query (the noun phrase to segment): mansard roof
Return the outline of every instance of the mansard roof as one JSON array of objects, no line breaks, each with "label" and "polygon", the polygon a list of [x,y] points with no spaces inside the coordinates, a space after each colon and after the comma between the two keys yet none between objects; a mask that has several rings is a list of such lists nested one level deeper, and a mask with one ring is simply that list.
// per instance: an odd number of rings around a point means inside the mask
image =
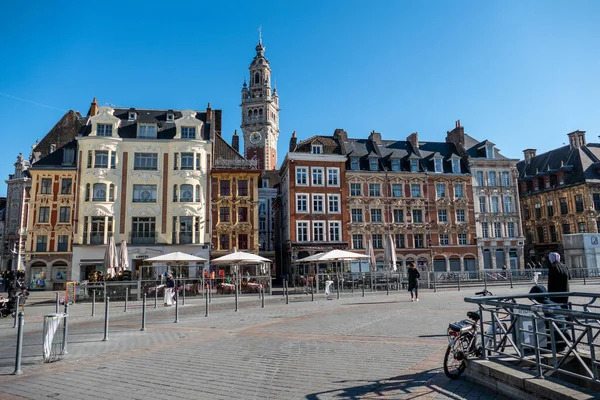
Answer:
[{"label": "mansard roof", "polygon": [[342,154],[340,145],[336,139],[332,136],[320,136],[318,135],[302,141],[298,143],[293,153],[312,153],[312,145],[314,144],[323,146],[323,150],[322,154],[331,154],[340,155]]},{"label": "mansard roof", "polygon": [[56,149],[70,142],[78,135],[80,130],[83,125],[83,119],[80,113],[72,110],[66,112],[63,116],[35,147],[33,149],[33,155],[37,158],[45,157],[50,154],[52,146]]},{"label": "mansard roof", "polygon": [[219,135],[215,135],[213,151],[213,162],[212,169],[250,169],[257,170],[258,164],[256,160],[248,160],[244,157]]},{"label": "mansard roof", "polygon": [[[49,169],[75,169],[77,165],[77,141],[78,140],[74,139],[69,142],[36,162],[28,170]],[[69,150],[73,152],[72,157],[72,163],[65,163],[64,153]]]},{"label": "mansard roof", "polygon": [[495,147],[495,144],[487,140],[479,141],[467,134],[464,134],[464,147],[470,158],[486,158],[487,156],[485,146],[490,145],[494,146],[494,159],[508,160],[508,158],[504,156],[500,153],[499,149]]}]

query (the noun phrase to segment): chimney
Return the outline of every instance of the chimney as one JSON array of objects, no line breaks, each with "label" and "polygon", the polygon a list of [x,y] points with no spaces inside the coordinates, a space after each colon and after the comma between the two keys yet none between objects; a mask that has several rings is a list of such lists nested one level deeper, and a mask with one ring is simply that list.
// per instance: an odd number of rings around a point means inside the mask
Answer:
[{"label": "chimney", "polygon": [[536,149],[526,149],[524,150],[523,150],[525,162],[525,164],[529,164],[532,158],[535,157],[536,157]]},{"label": "chimney", "polygon": [[406,140],[411,144],[414,149],[418,149],[419,147],[418,137],[418,133],[416,132],[408,136]]},{"label": "chimney", "polygon": [[370,133],[369,137],[369,141],[370,140],[377,144],[382,144],[382,141],[381,134],[374,131],[374,130]]},{"label": "chimney", "polygon": [[209,102],[206,108],[206,121],[209,122],[212,118],[212,114],[211,105]]},{"label": "chimney", "polygon": [[335,129],[334,134],[334,138],[338,139],[340,141],[347,141],[348,137],[347,132],[346,133],[343,129],[337,128],[339,129]]},{"label": "chimney", "polygon": [[576,149],[586,145],[585,135],[586,131],[584,131],[576,130],[568,134],[570,146],[571,149]]},{"label": "chimney", "polygon": [[296,133],[294,130],[290,139],[289,150],[289,152],[291,152],[295,151],[297,144],[297,140]]},{"label": "chimney", "polygon": [[95,98],[94,98],[88,111],[87,116],[90,117],[95,116],[98,112],[99,107],[98,109],[97,99]]},{"label": "chimney", "polygon": [[232,139],[232,146],[238,153],[239,151],[239,136],[237,132],[237,130],[235,130]]},{"label": "chimney", "polygon": [[459,149],[464,148],[464,127],[460,125],[460,120],[455,121],[455,128],[451,131],[447,131],[446,142],[452,143]]}]

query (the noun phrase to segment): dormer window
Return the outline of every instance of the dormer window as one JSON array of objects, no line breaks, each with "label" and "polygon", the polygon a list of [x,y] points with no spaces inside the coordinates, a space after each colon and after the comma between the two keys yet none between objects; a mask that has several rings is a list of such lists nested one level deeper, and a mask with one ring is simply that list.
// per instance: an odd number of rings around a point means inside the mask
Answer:
[{"label": "dormer window", "polygon": [[311,149],[311,153],[314,154],[322,154],[323,152],[323,146],[318,144],[312,144]]},{"label": "dormer window", "polygon": [[157,138],[157,132],[156,125],[150,124],[140,124],[138,129],[138,138],[146,138],[153,139]]},{"label": "dormer window", "polygon": [[494,146],[492,145],[486,145],[485,150],[486,148],[486,158],[490,159],[494,159]]},{"label": "dormer window", "polygon": [[461,172],[460,163],[460,159],[452,159],[452,173],[455,174],[460,174]]},{"label": "dormer window", "polygon": [[434,161],[434,171],[437,173],[439,173],[443,172],[443,160],[440,158],[435,158]]},{"label": "dormer window", "polygon": [[174,114],[170,112],[168,113],[167,113],[166,117],[166,121],[169,122],[173,122],[174,120]]},{"label": "dormer window", "polygon": [[419,168],[418,159],[411,159],[410,162],[410,168],[411,172],[418,172],[419,170]]},{"label": "dormer window", "polygon": [[559,173],[558,176],[558,181],[559,185],[564,185],[564,175],[563,173]]},{"label": "dormer window", "polygon": [[369,169],[372,171],[377,171],[378,169],[378,160],[375,158],[370,158],[369,161]]},{"label": "dormer window", "polygon": [[391,167],[392,171],[400,171],[400,160],[398,159],[392,159],[391,162]]},{"label": "dormer window", "polygon": [[110,124],[97,124],[97,136],[101,136],[106,137],[112,136],[112,125]]},{"label": "dormer window", "polygon": [[137,115],[135,111],[129,111],[128,116],[128,120],[131,121],[135,121]]},{"label": "dormer window", "polygon": [[182,127],[181,130],[181,138],[184,139],[196,139],[196,128],[194,127]]},{"label": "dormer window", "polygon": [[63,160],[62,165],[74,165],[75,149],[69,148],[71,149],[64,149],[63,152]]},{"label": "dormer window", "polygon": [[359,157],[351,157],[351,170],[359,170],[360,168],[360,166]]}]

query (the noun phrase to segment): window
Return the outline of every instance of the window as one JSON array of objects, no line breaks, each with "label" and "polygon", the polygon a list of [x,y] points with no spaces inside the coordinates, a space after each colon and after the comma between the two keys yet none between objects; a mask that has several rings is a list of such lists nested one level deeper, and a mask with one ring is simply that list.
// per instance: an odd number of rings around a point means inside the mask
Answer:
[{"label": "window", "polygon": [[320,145],[313,144],[311,147],[311,153],[314,154],[322,154],[323,147]]},{"label": "window", "polygon": [[440,158],[435,158],[434,161],[434,171],[437,173],[439,173],[443,172],[443,160]]},{"label": "window", "polygon": [[482,171],[477,171],[476,174],[477,185],[480,186],[485,186],[484,177],[484,175]]},{"label": "window", "polygon": [[460,234],[459,232],[458,237],[458,244],[461,245],[467,245],[467,234]]},{"label": "window", "polygon": [[95,154],[94,163],[94,168],[108,168],[109,164],[109,152],[107,151],[95,151],[94,156]]},{"label": "window", "polygon": [[157,185],[137,185],[133,184],[133,202],[156,202],[157,198]]},{"label": "window", "polygon": [[130,111],[128,114],[128,120],[131,121],[135,121],[136,117],[136,112]]},{"label": "window", "polygon": [[246,180],[238,180],[238,196],[248,196],[248,181]]},{"label": "window", "polygon": [[457,222],[465,222],[465,210],[463,209],[459,209],[457,210],[456,211],[456,216]]},{"label": "window", "polygon": [[201,187],[200,185],[196,185],[196,193],[195,202],[197,202],[199,203],[201,199]]},{"label": "window", "polygon": [[417,248],[424,248],[424,239],[423,234],[415,234],[414,237],[414,247]]},{"label": "window", "polygon": [[583,197],[579,194],[578,193],[575,197],[576,212],[580,213],[584,211]]},{"label": "window", "polygon": [[393,210],[393,214],[394,222],[397,223],[403,223],[404,221],[404,214],[402,209],[395,209]]},{"label": "window", "polygon": [[181,138],[184,139],[196,139],[196,128],[194,127],[182,127],[181,130]]},{"label": "window", "polygon": [[510,173],[505,171],[503,172],[502,173],[502,186],[507,187],[511,186],[510,185]]},{"label": "window", "polygon": [[107,189],[106,184],[102,183],[97,183],[93,184],[93,194],[92,201],[107,201]]},{"label": "window", "polygon": [[220,249],[223,250],[229,250],[230,248],[230,236],[227,234],[221,234],[219,238]]},{"label": "window", "polygon": [[499,198],[496,196],[492,196],[491,199],[491,212],[496,213],[500,212],[499,205]]},{"label": "window", "polygon": [[51,194],[52,179],[50,178],[42,178],[41,180],[40,193],[43,194]]},{"label": "window", "polygon": [[447,215],[447,210],[438,210],[438,222],[441,223],[446,223],[448,222]]},{"label": "window", "polygon": [[529,220],[530,218],[530,210],[528,205],[524,205],[523,209],[524,211],[524,216],[525,220]]},{"label": "window", "polygon": [[351,157],[351,170],[359,170],[360,168],[360,162],[358,157]]},{"label": "window", "polygon": [[324,195],[319,195],[313,194],[312,199],[313,197],[313,207],[312,212],[315,213],[323,213],[324,211]]},{"label": "window", "polygon": [[359,183],[351,183],[350,186],[350,195],[353,196],[361,196],[361,184]]},{"label": "window", "polygon": [[341,241],[341,237],[340,233],[341,229],[340,222],[335,221],[331,221],[330,223],[329,221],[329,241]]},{"label": "window", "polygon": [[318,168],[314,167],[310,170],[312,170],[312,185],[315,186],[323,186],[323,168]]},{"label": "window", "polygon": [[440,183],[436,184],[436,192],[437,198],[445,198],[446,196],[445,184],[441,184]]},{"label": "window", "polygon": [[411,222],[416,223],[421,223],[423,222],[422,217],[422,210],[418,209],[419,210],[412,210],[413,221]]},{"label": "window", "polygon": [[556,228],[554,225],[550,225],[550,232],[551,242],[557,242],[557,233]]},{"label": "window", "polygon": [[36,251],[39,252],[46,252],[47,250],[48,237],[45,235],[38,235],[36,241]]},{"label": "window", "polygon": [[400,171],[400,160],[398,159],[392,159],[391,162],[391,167],[392,171]]},{"label": "window", "polygon": [[411,184],[411,197],[416,198],[421,197],[421,185],[419,184]]},{"label": "window", "polygon": [[334,186],[336,187],[339,186],[339,168],[327,168],[328,180],[327,186]]},{"label": "window", "polygon": [[514,212],[513,208],[513,204],[512,197],[509,196],[505,196],[504,199],[504,212],[506,213],[510,213]]},{"label": "window", "polygon": [[441,234],[439,235],[440,241],[440,245],[444,246],[445,245],[449,245],[449,235],[447,234]]},{"label": "window", "polygon": [[297,167],[296,170],[296,184],[304,186],[308,185],[307,178],[308,172],[308,168],[306,167]]},{"label": "window", "polygon": [[328,212],[331,213],[339,213],[340,211],[340,195],[328,195],[328,207],[329,205]]},{"label": "window", "polygon": [[243,250],[249,248],[248,245],[248,235],[246,234],[239,234],[238,237],[238,247]]},{"label": "window", "polygon": [[587,229],[587,226],[585,222],[578,222],[578,232],[581,233],[586,233]]},{"label": "window", "polygon": [[384,235],[378,234],[374,234],[372,235],[373,247],[375,249],[382,249],[383,247],[383,241],[382,236]]},{"label": "window", "polygon": [[194,168],[194,153],[181,153],[180,156],[181,165],[180,169],[183,170],[193,170]]},{"label": "window", "polygon": [[112,125],[110,124],[99,124],[101,123],[97,124],[97,136],[103,136],[105,137],[112,136]]},{"label": "window", "polygon": [[220,180],[220,196],[230,196],[230,181],[228,180]]},{"label": "window", "polygon": [[325,241],[325,236],[324,229],[325,223],[320,221],[314,221],[313,224],[313,241],[317,242],[318,241]]},{"label": "window", "polygon": [[67,235],[60,235],[58,236],[58,240],[57,251],[60,252],[67,252],[68,250],[69,236]]},{"label": "window", "polygon": [[352,222],[358,223],[362,223],[363,221],[363,216],[362,209],[353,209],[352,208],[351,213]]},{"label": "window", "polygon": [[38,222],[41,223],[48,223],[49,221],[50,207],[39,207],[39,211]]},{"label": "window", "polygon": [[63,150],[63,158],[62,165],[68,166],[74,164],[75,156],[75,149],[71,148],[69,148]]},{"label": "window", "polygon": [[61,194],[70,194],[72,189],[72,179],[70,178],[63,178],[61,182]]},{"label": "window", "polygon": [[507,233],[509,238],[514,238],[515,236],[515,223],[513,222],[507,222]]},{"label": "window", "polygon": [[380,184],[376,184],[370,183],[369,186],[369,196],[372,197],[381,197]]},{"label": "window", "polygon": [[238,210],[238,222],[248,222],[248,208],[246,207],[239,207]]},{"label": "window", "polygon": [[133,217],[132,221],[131,242],[135,244],[154,244],[155,240],[156,232],[156,221],[155,217]]},{"label": "window", "polygon": [[545,240],[544,235],[544,231],[543,227],[538,227],[537,230],[538,242],[540,243],[544,243]]},{"label": "window", "polygon": [[134,170],[158,170],[158,153],[135,153],[134,158]]},{"label": "window", "polygon": [[490,186],[497,186],[496,183],[496,172],[491,171],[488,173],[489,185]]},{"label": "window", "polygon": [[563,234],[570,234],[570,224],[563,224]]},{"label": "window", "polygon": [[378,223],[382,222],[382,210],[380,209],[371,209],[371,222]]},{"label": "window", "polygon": [[552,187],[550,185],[550,178],[551,177],[548,176],[544,177],[544,188],[548,188]]},{"label": "window", "polygon": [[369,158],[369,169],[372,171],[377,171],[378,169],[378,159],[374,158]]},{"label": "window", "polygon": [[489,238],[489,233],[488,224],[487,222],[483,222],[482,224],[481,222],[482,230],[482,237],[485,238]]},{"label": "window", "polygon": [[464,188],[462,184],[455,184],[454,186],[455,198],[464,198]]},{"label": "window", "polygon": [[71,207],[67,206],[61,206],[59,209],[59,222],[62,223],[66,223],[70,222]]},{"label": "window", "polygon": [[396,249],[405,248],[405,235],[403,234],[396,234],[395,237],[395,247],[398,248]]},{"label": "window", "polygon": [[392,196],[395,197],[402,197],[402,184],[393,184],[391,185],[392,191]]},{"label": "window", "polygon": [[296,212],[303,213],[308,213],[308,195],[304,194],[297,194],[296,197]]},{"label": "window", "polygon": [[187,184],[180,186],[180,201],[183,202],[193,202],[193,185]]},{"label": "window", "polygon": [[410,168],[411,172],[418,172],[419,170],[419,163],[418,159],[411,159],[410,162]]},{"label": "window", "polygon": [[309,240],[308,227],[309,222],[301,222],[297,221],[296,223],[297,227],[297,241],[300,242],[308,242]]},{"label": "window", "polygon": [[156,125],[152,125],[140,124],[139,127],[138,138],[150,138],[152,139],[157,137],[157,134]]},{"label": "window", "polygon": [[558,174],[559,185],[564,185],[564,175],[562,172]]},{"label": "window", "polygon": [[534,179],[533,182],[533,189],[534,191],[538,191],[539,189],[539,183],[538,179]]},{"label": "window", "polygon": [[222,222],[230,222],[230,208],[228,207],[220,207],[219,210],[219,221]]},{"label": "window", "polygon": [[553,208],[553,204],[552,200],[548,200],[546,206],[547,204],[547,215],[548,217],[552,217],[554,215]]},{"label": "window", "polygon": [[353,249],[362,249],[364,248],[363,239],[363,235],[359,234],[353,234],[352,237],[352,243]]},{"label": "window", "polygon": [[455,174],[460,174],[461,172],[460,163],[460,159],[452,159],[452,172]]},{"label": "window", "polygon": [[502,237],[502,233],[501,224],[500,222],[495,222],[493,223],[494,231],[494,237],[498,238]]},{"label": "window", "polygon": [[536,219],[540,219],[541,217],[541,204],[537,203],[535,205],[535,215]]},{"label": "window", "polygon": [[593,200],[594,208],[596,211],[600,211],[600,194],[596,193],[594,193],[593,196]]},{"label": "window", "polygon": [[486,158],[490,159],[494,159],[494,146],[492,145],[486,145],[485,150],[486,148]]},{"label": "window", "polygon": [[116,152],[112,151],[111,153],[110,151],[110,167],[111,169],[115,169],[116,167]]},{"label": "window", "polygon": [[560,201],[560,205],[561,215],[569,214],[568,213],[568,206],[567,199],[565,198],[561,198]]},{"label": "window", "polygon": [[480,196],[479,199],[479,208],[481,213],[485,213],[487,212],[486,207],[486,200],[485,196]]}]

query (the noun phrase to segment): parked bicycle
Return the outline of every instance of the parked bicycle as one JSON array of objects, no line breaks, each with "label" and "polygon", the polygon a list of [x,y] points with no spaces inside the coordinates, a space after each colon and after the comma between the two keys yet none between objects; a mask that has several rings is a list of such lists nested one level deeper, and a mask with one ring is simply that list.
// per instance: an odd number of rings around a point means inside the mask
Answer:
[{"label": "parked bicycle", "polygon": [[[506,346],[507,338],[507,327],[506,323],[502,321],[489,324],[483,344],[481,342],[481,334],[479,321],[481,317],[479,311],[469,311],[467,314],[468,319],[449,324],[447,333],[449,342],[444,358],[443,366],[445,374],[451,379],[456,379],[462,375],[466,368],[467,359],[480,357],[485,348],[489,348],[489,340],[494,340],[495,345],[493,350],[503,352]],[[487,290],[475,293],[477,296],[492,296],[493,294]]]}]

